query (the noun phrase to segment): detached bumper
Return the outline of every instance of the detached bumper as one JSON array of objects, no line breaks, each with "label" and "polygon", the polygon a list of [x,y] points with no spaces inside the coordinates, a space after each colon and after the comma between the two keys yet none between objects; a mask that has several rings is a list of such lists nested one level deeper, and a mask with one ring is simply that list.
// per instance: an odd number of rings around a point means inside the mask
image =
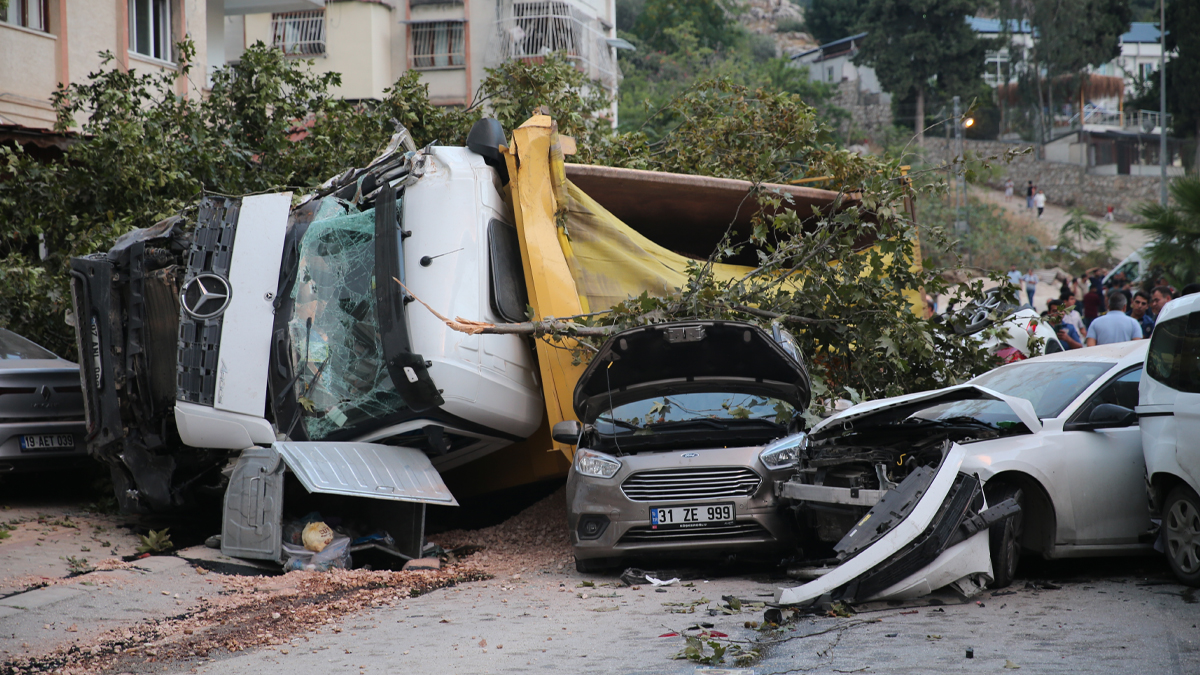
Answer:
[{"label": "detached bumper", "polygon": [[[921,476],[916,470],[897,487],[878,496],[843,488],[798,489],[781,486],[780,493],[830,503],[868,505],[862,501],[902,493],[906,490],[924,489],[917,502],[905,516],[880,535],[880,530],[870,532],[869,528],[896,516],[895,505],[884,498],[851,530],[837,548],[855,551],[836,567],[817,579],[798,587],[778,589],[774,600],[783,605],[807,606],[838,602],[861,602],[884,599],[900,599],[920,596],[946,586],[952,586],[965,595],[971,596],[992,580],[987,521],[986,506],[978,478],[958,472],[966,451],[954,445],[925,488]],[[878,538],[862,548],[853,545],[852,539],[865,535]],[[992,517],[1004,517],[993,511]]]}]

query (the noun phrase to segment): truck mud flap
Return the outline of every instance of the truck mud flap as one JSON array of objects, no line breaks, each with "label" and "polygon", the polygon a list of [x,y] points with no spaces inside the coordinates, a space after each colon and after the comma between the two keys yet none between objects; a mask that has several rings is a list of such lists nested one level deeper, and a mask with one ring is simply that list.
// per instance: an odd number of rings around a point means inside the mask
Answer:
[{"label": "truck mud flap", "polygon": [[[284,471],[289,470],[309,494],[377,500],[367,507],[356,499],[352,501],[374,527],[385,530],[396,540],[396,549],[404,557],[419,557],[423,541],[425,504],[457,506],[457,502],[424,452],[410,448],[351,442],[277,442],[270,448],[255,447],[244,451],[235,465],[225,497],[222,532],[222,552],[231,556],[257,559],[280,560],[284,507]],[[347,508],[345,499],[332,502]]]}]

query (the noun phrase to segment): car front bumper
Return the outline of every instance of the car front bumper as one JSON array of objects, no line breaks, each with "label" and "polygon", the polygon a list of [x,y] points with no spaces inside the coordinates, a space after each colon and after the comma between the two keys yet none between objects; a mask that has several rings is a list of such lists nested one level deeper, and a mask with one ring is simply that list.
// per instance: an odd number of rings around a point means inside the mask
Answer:
[{"label": "car front bumper", "polygon": [[[694,555],[767,554],[789,551],[794,545],[793,526],[775,494],[774,483],[790,474],[792,469],[770,472],[758,459],[760,447],[661,452],[620,457],[622,468],[610,479],[578,475],[573,466],[567,481],[568,520],[575,557],[582,560],[680,554]],[[728,503],[734,508],[734,522],[673,529],[651,523],[650,509],[662,507],[703,507]],[[656,478],[669,473],[686,475],[692,487],[665,484]],[[589,522],[600,532],[588,532]],[[735,484],[741,487],[733,489],[720,489]],[[632,486],[642,480],[640,490]],[[711,496],[696,496],[701,491]]]}]

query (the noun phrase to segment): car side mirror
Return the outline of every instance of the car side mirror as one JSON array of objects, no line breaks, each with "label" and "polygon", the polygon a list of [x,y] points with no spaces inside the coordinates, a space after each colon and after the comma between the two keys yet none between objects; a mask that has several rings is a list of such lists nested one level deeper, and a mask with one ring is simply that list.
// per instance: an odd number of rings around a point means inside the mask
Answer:
[{"label": "car side mirror", "polygon": [[1120,405],[1106,403],[1095,406],[1089,416],[1087,426],[1092,429],[1125,427],[1130,426],[1136,422],[1137,418],[1135,411]]},{"label": "car side mirror", "polygon": [[575,420],[565,420],[554,424],[552,430],[552,437],[555,441],[572,445],[576,445],[582,432],[582,427],[581,423]]}]

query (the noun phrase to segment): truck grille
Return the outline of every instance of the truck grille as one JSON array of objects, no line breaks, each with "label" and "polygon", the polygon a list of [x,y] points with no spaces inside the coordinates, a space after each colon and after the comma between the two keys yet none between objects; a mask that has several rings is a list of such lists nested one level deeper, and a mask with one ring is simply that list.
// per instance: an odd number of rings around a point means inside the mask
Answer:
[{"label": "truck grille", "polygon": [[[177,400],[212,406],[214,401],[222,323],[222,316],[199,320],[181,309],[179,322],[176,394]],[[213,273],[228,279],[234,238],[241,203],[240,199],[206,197],[201,202],[187,267],[184,283],[203,272]]]},{"label": "truck grille", "polygon": [[707,467],[695,469],[676,469],[640,472],[632,475],[622,483],[622,490],[629,499],[642,502],[704,499],[722,497],[741,497],[753,495],[761,484],[761,478],[753,471],[744,467]]},{"label": "truck grille", "polygon": [[771,538],[770,532],[756,522],[748,522],[729,525],[716,525],[704,528],[680,530],[655,530],[648,526],[632,528],[623,535],[617,544],[682,542],[721,539],[748,539]]}]

